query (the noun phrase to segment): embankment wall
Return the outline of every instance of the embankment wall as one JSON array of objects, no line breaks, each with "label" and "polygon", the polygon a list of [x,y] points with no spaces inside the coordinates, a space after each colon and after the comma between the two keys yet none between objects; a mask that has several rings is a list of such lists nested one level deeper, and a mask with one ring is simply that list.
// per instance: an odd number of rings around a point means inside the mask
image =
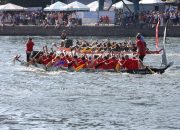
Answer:
[{"label": "embankment wall", "polygon": [[[54,26],[49,26],[45,28],[44,26],[3,26],[5,27],[0,27],[0,35],[3,36],[46,36],[59,36],[62,31],[65,30],[68,32],[68,35],[73,36],[112,36],[129,37],[133,37],[139,32],[143,34],[144,36],[149,37],[154,37],[155,35],[155,28],[146,27],[142,28],[138,28],[134,27],[124,28],[121,26],[84,26],[70,27],[72,28],[66,27],[61,27],[57,28]],[[167,29],[167,36],[172,37],[180,37],[180,26],[169,26]],[[163,36],[164,28],[165,27],[160,27],[159,30],[159,36]]]}]

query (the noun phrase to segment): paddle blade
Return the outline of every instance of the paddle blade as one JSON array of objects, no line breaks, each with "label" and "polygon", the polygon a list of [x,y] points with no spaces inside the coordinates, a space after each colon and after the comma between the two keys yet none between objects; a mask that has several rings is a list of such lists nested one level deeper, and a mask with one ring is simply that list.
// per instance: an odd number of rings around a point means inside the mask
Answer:
[{"label": "paddle blade", "polygon": [[83,65],[79,65],[79,66],[75,68],[76,73],[77,72],[82,69],[85,65],[86,64],[81,64]]},{"label": "paddle blade", "polygon": [[115,68],[116,72],[119,72],[121,67],[122,66],[118,63],[117,63]]}]

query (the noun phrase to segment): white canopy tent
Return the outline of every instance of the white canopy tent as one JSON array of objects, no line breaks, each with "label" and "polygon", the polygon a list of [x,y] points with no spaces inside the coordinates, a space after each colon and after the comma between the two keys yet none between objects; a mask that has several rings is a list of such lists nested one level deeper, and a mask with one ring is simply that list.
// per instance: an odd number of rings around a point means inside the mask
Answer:
[{"label": "white canopy tent", "polygon": [[70,11],[89,11],[90,10],[89,7],[77,1],[75,1],[63,7],[63,10]]},{"label": "white canopy tent", "polygon": [[[97,11],[99,7],[99,5],[98,1],[93,1],[95,2],[90,3],[87,5],[90,9],[90,11]],[[110,7],[111,3],[105,2],[104,3],[104,10],[106,10]]]},{"label": "white canopy tent", "polygon": [[24,11],[29,9],[21,6],[20,6],[10,3],[3,5],[0,6],[0,11]]},{"label": "white canopy tent", "polygon": [[150,10],[163,11],[165,8],[165,2],[164,2],[160,0],[143,0],[139,2],[140,6],[139,10],[140,8],[140,11],[146,11]]},{"label": "white canopy tent", "polygon": [[133,5],[133,3],[129,1],[125,0],[123,0],[124,2],[123,4],[123,2],[121,1],[117,3],[112,5],[114,7],[118,9],[123,9],[124,5],[125,2],[125,4],[128,5]]},{"label": "white canopy tent", "polygon": [[5,5],[0,5],[0,8],[3,6]]},{"label": "white canopy tent", "polygon": [[143,0],[138,3],[140,4],[161,4],[166,3],[160,0]]},{"label": "white canopy tent", "polygon": [[53,4],[48,7],[44,8],[44,11],[62,11],[64,6],[66,6],[66,4],[59,1],[57,1],[57,2]]}]

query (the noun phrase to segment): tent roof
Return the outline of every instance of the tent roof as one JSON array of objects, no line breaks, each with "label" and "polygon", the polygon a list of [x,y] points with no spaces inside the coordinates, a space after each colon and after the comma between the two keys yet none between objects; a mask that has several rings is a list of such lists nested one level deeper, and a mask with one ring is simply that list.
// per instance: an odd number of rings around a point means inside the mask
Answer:
[{"label": "tent roof", "polygon": [[[90,9],[90,11],[97,11],[99,6],[99,5],[98,1],[93,1],[95,2],[92,2],[87,5]],[[106,2],[104,2],[104,8],[105,10],[109,8],[110,7],[110,3]]]},{"label": "tent roof", "polygon": [[160,0],[143,0],[138,3],[140,4],[153,4],[164,3],[166,3]]},{"label": "tent roof", "polygon": [[76,1],[77,1],[86,5],[96,0],[65,0],[63,1],[67,1],[68,4],[73,2]]},{"label": "tent roof", "polygon": [[4,6],[5,5],[0,5],[0,8]]},{"label": "tent roof", "polygon": [[27,8],[20,6],[10,3],[0,6],[0,11],[20,11],[29,10]]},{"label": "tent roof", "polygon": [[[117,3],[112,5],[113,7],[122,9],[124,4],[123,3],[122,1],[121,1]],[[129,1],[125,0],[124,1],[124,3],[128,5],[132,5],[133,3]]]},{"label": "tent roof", "polygon": [[53,4],[48,7],[44,8],[44,11],[62,11],[64,6],[65,6],[67,5],[59,1],[57,1],[57,2]]},{"label": "tent roof", "polygon": [[89,7],[77,1],[75,1],[71,3],[65,6],[64,5],[64,10],[71,11],[79,11],[77,10],[82,11],[89,11]]}]

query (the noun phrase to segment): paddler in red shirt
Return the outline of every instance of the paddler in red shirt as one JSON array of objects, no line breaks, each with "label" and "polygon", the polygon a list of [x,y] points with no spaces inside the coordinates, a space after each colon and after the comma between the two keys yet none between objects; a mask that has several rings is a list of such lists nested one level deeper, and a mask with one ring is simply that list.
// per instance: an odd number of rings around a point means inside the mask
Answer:
[{"label": "paddler in red shirt", "polygon": [[33,50],[34,42],[33,43],[32,38],[29,38],[27,42],[26,43],[26,50],[27,62],[31,61],[30,60],[30,57]]}]

